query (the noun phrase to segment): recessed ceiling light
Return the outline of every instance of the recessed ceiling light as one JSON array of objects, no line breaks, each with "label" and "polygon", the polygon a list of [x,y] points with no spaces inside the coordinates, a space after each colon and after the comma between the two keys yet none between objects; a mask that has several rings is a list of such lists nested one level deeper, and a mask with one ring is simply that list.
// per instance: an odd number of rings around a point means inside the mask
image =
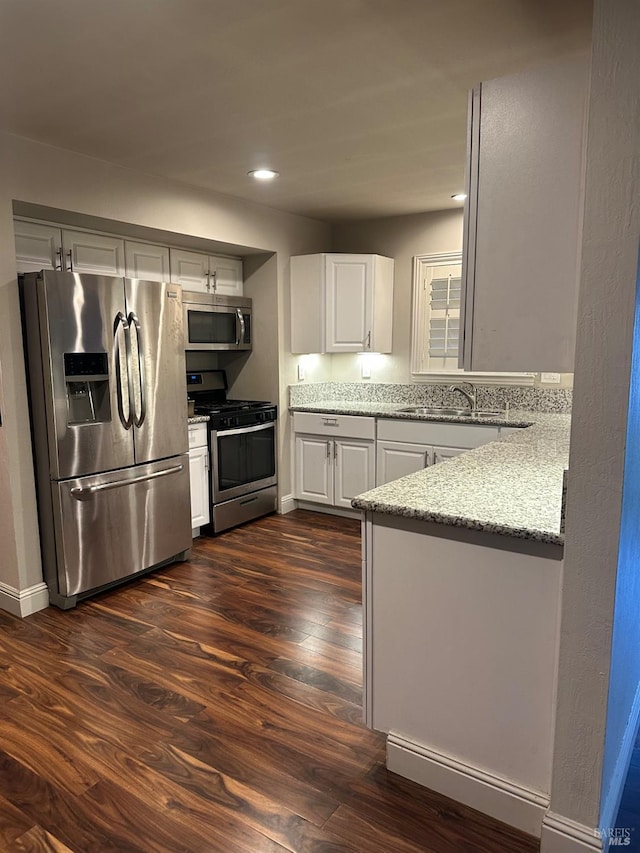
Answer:
[{"label": "recessed ceiling light", "polygon": [[279,172],[273,170],[267,169],[256,169],[248,172],[248,175],[258,180],[271,180],[279,176]]},{"label": "recessed ceiling light", "polygon": [[451,198],[455,201],[463,201],[467,198],[467,194],[462,192],[461,193],[457,193],[452,195]]}]

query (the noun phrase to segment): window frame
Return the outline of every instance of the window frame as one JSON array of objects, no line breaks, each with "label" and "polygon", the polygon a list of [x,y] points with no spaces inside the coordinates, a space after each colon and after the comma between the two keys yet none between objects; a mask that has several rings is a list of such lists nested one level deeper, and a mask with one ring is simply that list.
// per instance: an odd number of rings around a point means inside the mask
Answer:
[{"label": "window frame", "polygon": [[435,253],[413,256],[413,273],[410,363],[412,382],[435,382],[468,380],[485,384],[516,385],[533,385],[535,373],[494,373],[471,371],[465,371],[461,368],[445,370],[424,367],[421,353],[427,333],[427,306],[430,302],[431,294],[426,292],[422,285],[428,269],[455,264],[462,264],[462,252]]}]

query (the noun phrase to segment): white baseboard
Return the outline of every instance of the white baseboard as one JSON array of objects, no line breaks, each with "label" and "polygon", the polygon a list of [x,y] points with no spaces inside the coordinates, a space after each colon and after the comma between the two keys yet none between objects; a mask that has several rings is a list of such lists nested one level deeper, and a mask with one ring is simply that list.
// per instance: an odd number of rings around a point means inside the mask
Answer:
[{"label": "white baseboard", "polygon": [[559,814],[548,812],[543,821],[541,841],[541,853],[596,853],[600,853],[604,849],[603,843],[597,830],[576,822]]},{"label": "white baseboard", "polygon": [[37,584],[25,589],[20,590],[0,582],[0,608],[18,617],[24,617],[48,607],[49,601],[48,590],[46,584],[42,583]]},{"label": "white baseboard", "polygon": [[600,820],[601,826],[606,828],[615,826],[617,816],[636,739],[640,717],[640,684],[638,684],[621,746],[616,761],[609,790],[604,792],[604,798],[601,809]]},{"label": "white baseboard", "polygon": [[288,494],[281,497],[279,501],[279,505],[278,514],[286,514],[293,511],[297,508],[297,502],[292,494]]},{"label": "white baseboard", "polygon": [[541,835],[542,821],[549,804],[548,795],[521,786],[476,767],[463,763],[459,759],[438,753],[421,744],[410,741],[392,731],[387,738],[387,766],[389,770],[480,811],[536,837]]}]

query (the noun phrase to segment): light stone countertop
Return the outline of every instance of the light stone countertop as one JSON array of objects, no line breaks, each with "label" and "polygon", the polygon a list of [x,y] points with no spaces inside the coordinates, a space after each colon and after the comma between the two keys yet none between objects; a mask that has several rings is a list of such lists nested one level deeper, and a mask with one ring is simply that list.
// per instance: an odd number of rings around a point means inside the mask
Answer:
[{"label": "light stone countertop", "polygon": [[352,506],[358,509],[472,529],[513,537],[563,545],[564,535],[561,531],[561,514],[563,471],[568,467],[570,415],[520,411],[509,412],[509,418],[476,421],[465,418],[423,416],[396,412],[406,404],[324,402],[292,407],[293,411],[324,412],[458,423],[481,423],[503,426],[530,425],[510,435],[413,474],[369,491],[353,499]]},{"label": "light stone countertop", "polygon": [[289,411],[296,412],[311,412],[333,414],[355,415],[410,420],[424,420],[434,422],[441,422],[523,427],[532,424],[537,416],[536,413],[514,410],[506,414],[500,414],[493,417],[471,418],[464,416],[422,415],[411,412],[404,412],[400,410],[412,404],[402,403],[386,403],[377,401],[363,402],[342,401],[322,401],[291,406]]},{"label": "light stone countertop", "polygon": [[191,425],[209,422],[210,419],[210,415],[202,415],[196,416],[188,417],[188,424]]}]

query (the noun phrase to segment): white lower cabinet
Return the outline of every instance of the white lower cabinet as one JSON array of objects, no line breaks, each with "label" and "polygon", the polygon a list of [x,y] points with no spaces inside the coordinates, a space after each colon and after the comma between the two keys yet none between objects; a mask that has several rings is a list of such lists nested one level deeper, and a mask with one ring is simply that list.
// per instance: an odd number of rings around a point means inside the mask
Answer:
[{"label": "white lower cabinet", "polygon": [[426,445],[405,443],[393,441],[378,440],[376,450],[376,486],[381,485],[416,472],[432,464],[432,448]]},{"label": "white lower cabinet", "polygon": [[373,441],[354,439],[334,439],[321,436],[296,435],[296,499],[350,509],[352,498],[374,487],[375,479],[375,446]]},{"label": "white lower cabinet", "polygon": [[351,498],[374,487],[375,481],[375,418],[311,413],[294,413],[295,452],[295,499],[351,510]]},{"label": "white lower cabinet", "polygon": [[432,447],[432,464],[436,464],[459,455],[467,451],[467,448],[443,447]]},{"label": "white lower cabinet", "polygon": [[296,435],[295,444],[296,466],[296,498],[329,505],[333,504],[333,474],[332,441],[320,436]]},{"label": "white lower cabinet", "polygon": [[199,528],[209,523],[210,519],[209,480],[209,453],[207,439],[207,424],[195,424],[189,426],[189,457],[190,479],[191,513],[191,523],[194,536],[199,535]]},{"label": "white lower cabinet", "polygon": [[474,423],[466,424],[390,418],[380,419],[364,416],[337,415],[308,412],[295,412],[293,422],[295,441],[295,496],[297,500],[326,506],[350,509],[352,498],[369,490],[411,474],[497,439],[501,433],[498,427]]},{"label": "white lower cabinet", "polygon": [[380,419],[378,423],[376,449],[376,486],[380,486],[404,476],[414,473],[428,466],[439,463],[498,438],[499,428],[485,425],[403,420]]}]

